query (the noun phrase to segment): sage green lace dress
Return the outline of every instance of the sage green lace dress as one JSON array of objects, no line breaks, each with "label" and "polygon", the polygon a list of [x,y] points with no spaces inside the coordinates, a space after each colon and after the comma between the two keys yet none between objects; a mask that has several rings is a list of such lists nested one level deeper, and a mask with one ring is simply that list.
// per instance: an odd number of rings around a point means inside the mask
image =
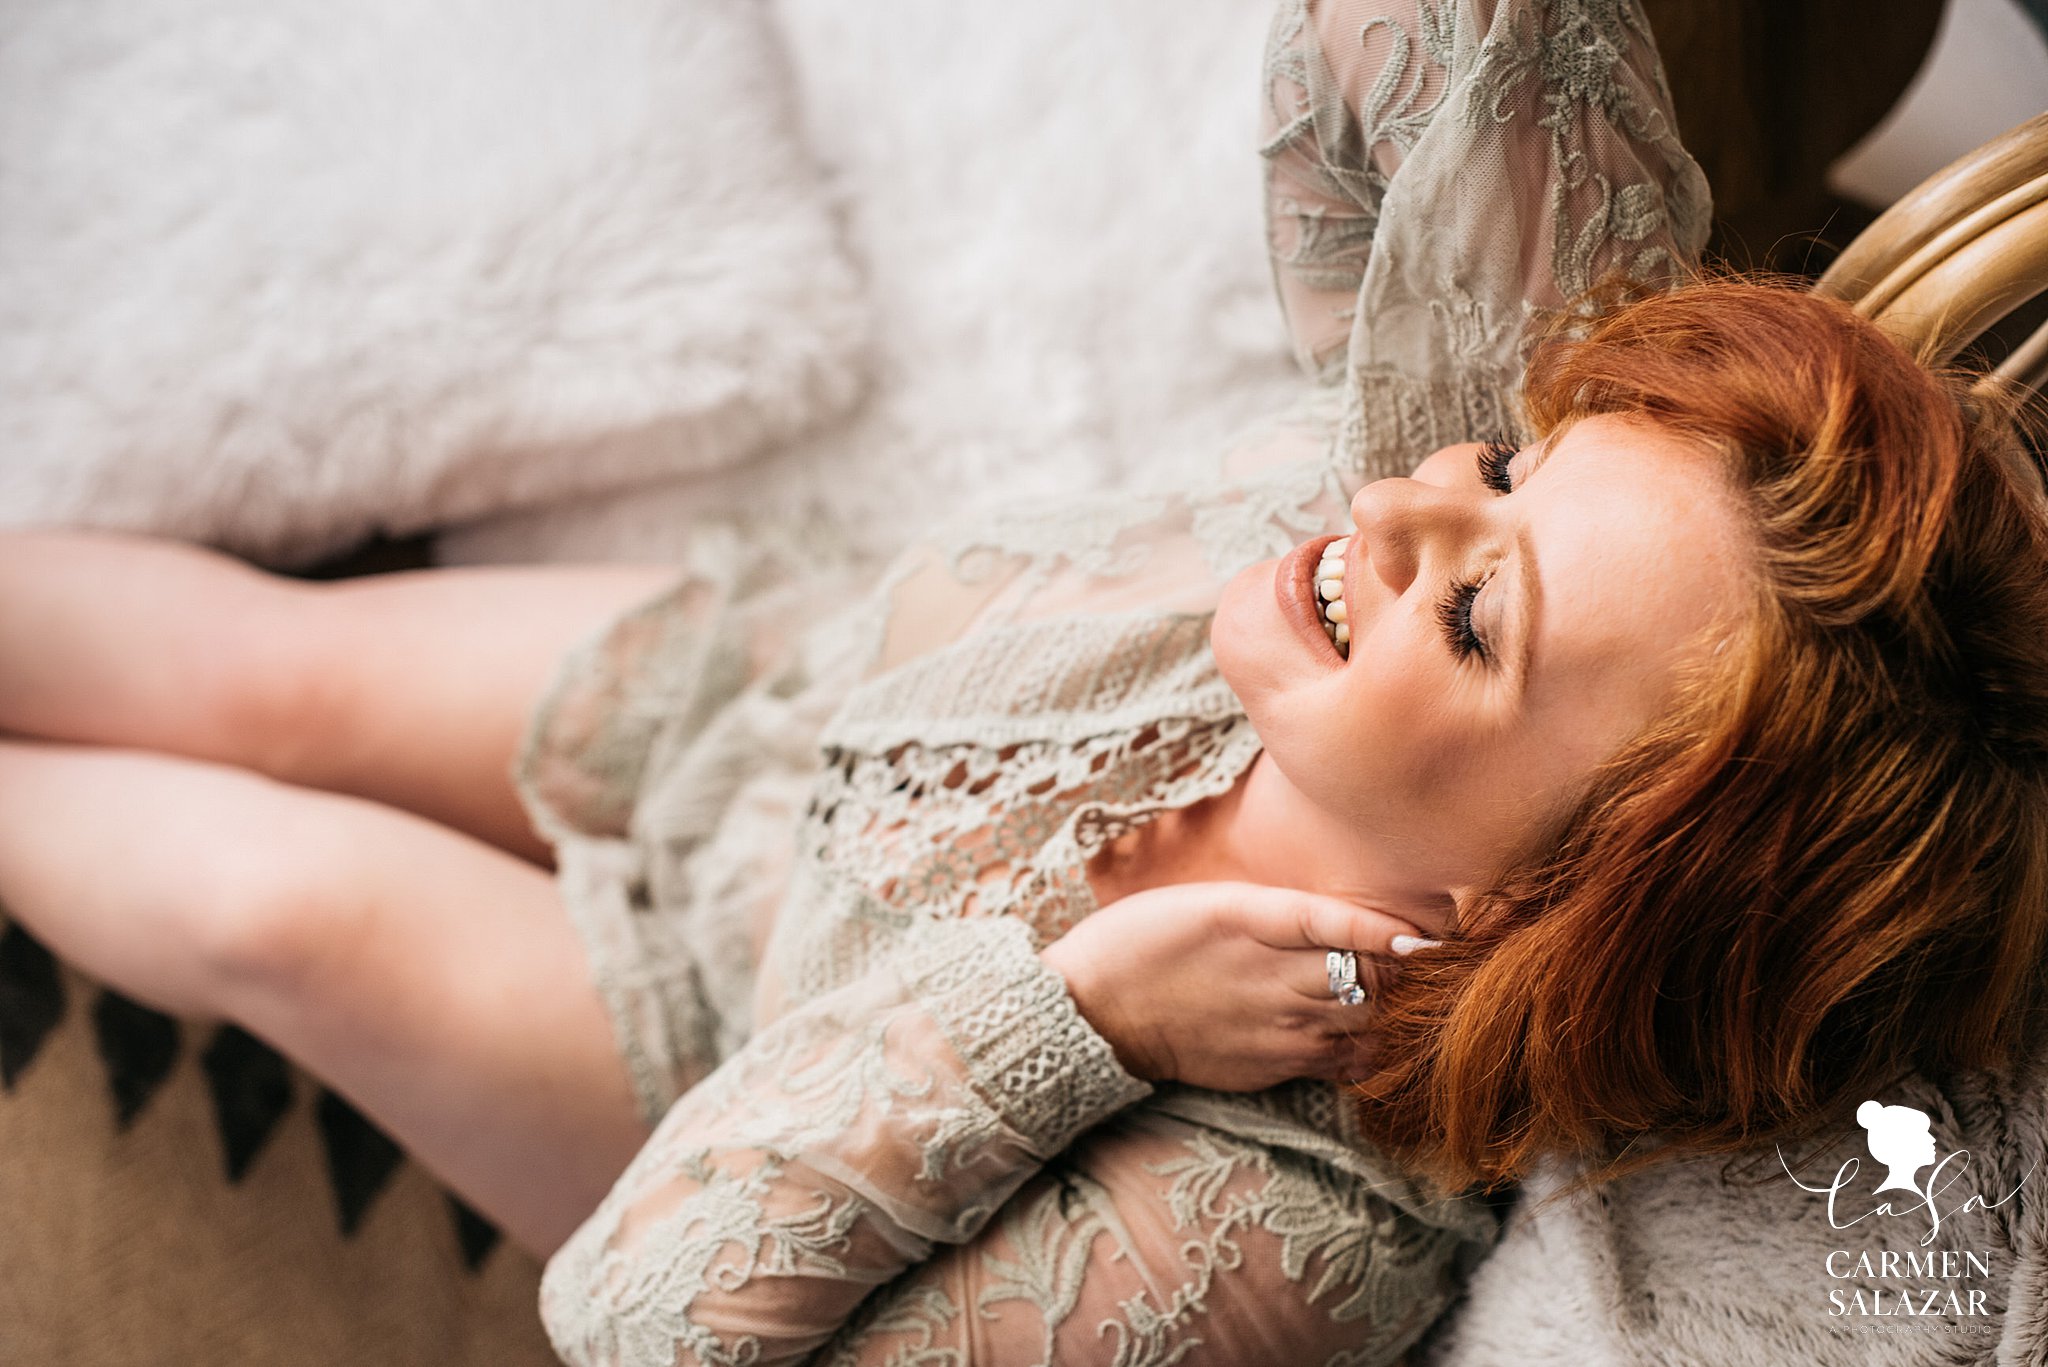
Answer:
[{"label": "sage green lace dress", "polygon": [[1704,182],[1676,140],[1656,52],[1634,3],[1289,3],[1276,15],[1264,63],[1269,220],[1277,285],[1310,382],[1301,403],[1160,487],[1011,510],[946,528],[863,585],[770,547],[705,543],[668,589],[620,615],[569,655],[532,721],[515,772],[530,811],[556,844],[563,890],[654,1133],[598,1208],[546,1265],[539,1310],[556,1349],[571,1364],[1373,1364],[1396,1360],[1442,1310],[1497,1228],[1484,1205],[1431,1197],[1360,1137],[1333,1086],[1303,1081],[1248,1095],[1148,1084],[1127,1074],[1035,952],[1097,906],[1083,867],[1118,834],[1231,787],[1261,748],[1208,649],[1217,594],[1238,572],[1347,521],[1348,500],[1365,478],[1405,471],[1436,446],[1507,429],[1526,320],[1610,268],[1654,279],[1700,250],[1708,217]]}]

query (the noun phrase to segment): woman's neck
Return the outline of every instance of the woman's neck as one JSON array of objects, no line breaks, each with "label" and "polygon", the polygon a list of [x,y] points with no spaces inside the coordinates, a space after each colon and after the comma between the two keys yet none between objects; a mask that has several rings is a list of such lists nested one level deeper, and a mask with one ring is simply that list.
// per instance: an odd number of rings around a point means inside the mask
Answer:
[{"label": "woman's neck", "polygon": [[1087,863],[1086,873],[1101,905],[1149,888],[1178,883],[1233,880],[1244,878],[1235,860],[1235,843],[1227,835],[1230,819],[1242,797],[1248,775],[1242,775],[1231,789],[1183,808],[1170,810],[1106,843]]},{"label": "woman's neck", "polygon": [[1242,881],[1321,893],[1401,915],[1427,932],[1443,932],[1452,924],[1456,908],[1450,894],[1411,890],[1390,891],[1364,868],[1352,834],[1329,829],[1328,818],[1286,780],[1263,750],[1229,790],[1164,815],[1110,842],[1090,860],[1085,873],[1101,904],[1153,887],[1185,882]]}]

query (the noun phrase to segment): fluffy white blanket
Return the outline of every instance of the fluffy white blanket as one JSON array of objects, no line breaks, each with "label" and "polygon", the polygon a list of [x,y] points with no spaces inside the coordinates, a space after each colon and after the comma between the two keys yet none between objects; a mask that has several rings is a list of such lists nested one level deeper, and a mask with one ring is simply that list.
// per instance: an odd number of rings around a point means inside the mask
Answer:
[{"label": "fluffy white blanket", "polygon": [[952,510],[1113,484],[1217,457],[1234,428],[1302,392],[1265,259],[1256,128],[1262,46],[1272,9],[1261,0],[1042,0],[1025,6],[986,0],[901,0],[886,6],[780,0],[776,10],[795,63],[810,143],[825,163],[875,310],[874,389],[855,413],[728,472],[475,526],[441,539],[445,560],[676,558],[707,519],[731,523],[752,541],[784,539],[876,557]]},{"label": "fluffy white blanket", "polygon": [[26,0],[0,8],[0,521],[120,526],[216,543],[270,563],[303,563],[379,529],[404,533],[667,475],[730,464],[852,403],[863,379],[866,305],[797,128],[787,63],[764,7],[746,0],[457,0],[426,6],[406,0]]}]

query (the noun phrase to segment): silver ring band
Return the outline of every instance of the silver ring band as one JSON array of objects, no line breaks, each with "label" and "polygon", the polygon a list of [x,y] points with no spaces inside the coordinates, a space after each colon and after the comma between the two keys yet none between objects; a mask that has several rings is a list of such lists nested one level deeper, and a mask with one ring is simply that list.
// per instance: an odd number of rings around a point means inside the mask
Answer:
[{"label": "silver ring band", "polygon": [[1367,994],[1359,983],[1357,955],[1352,951],[1329,950],[1326,955],[1326,966],[1330,991],[1333,998],[1345,1005],[1361,1005],[1367,1000]]}]

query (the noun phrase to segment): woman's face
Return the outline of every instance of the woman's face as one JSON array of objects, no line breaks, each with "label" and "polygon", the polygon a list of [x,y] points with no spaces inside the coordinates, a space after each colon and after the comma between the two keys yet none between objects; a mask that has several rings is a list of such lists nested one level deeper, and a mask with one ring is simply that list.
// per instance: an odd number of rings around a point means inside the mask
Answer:
[{"label": "woman's face", "polygon": [[1748,531],[1719,459],[1709,448],[1637,418],[1599,415],[1483,470],[1478,443],[1443,448],[1407,477],[1369,482],[1354,497],[1343,594],[1350,633],[1348,658],[1283,602],[1281,579],[1295,558],[1262,561],[1241,571],[1223,590],[1211,635],[1216,661],[1264,744],[1266,772],[1247,787],[1243,814],[1278,843],[1294,843],[1322,890],[1398,904],[1442,903],[1489,884],[1580,793],[1595,767],[1667,704],[1679,664],[1711,645],[1709,627],[1736,619],[1747,599]]}]

